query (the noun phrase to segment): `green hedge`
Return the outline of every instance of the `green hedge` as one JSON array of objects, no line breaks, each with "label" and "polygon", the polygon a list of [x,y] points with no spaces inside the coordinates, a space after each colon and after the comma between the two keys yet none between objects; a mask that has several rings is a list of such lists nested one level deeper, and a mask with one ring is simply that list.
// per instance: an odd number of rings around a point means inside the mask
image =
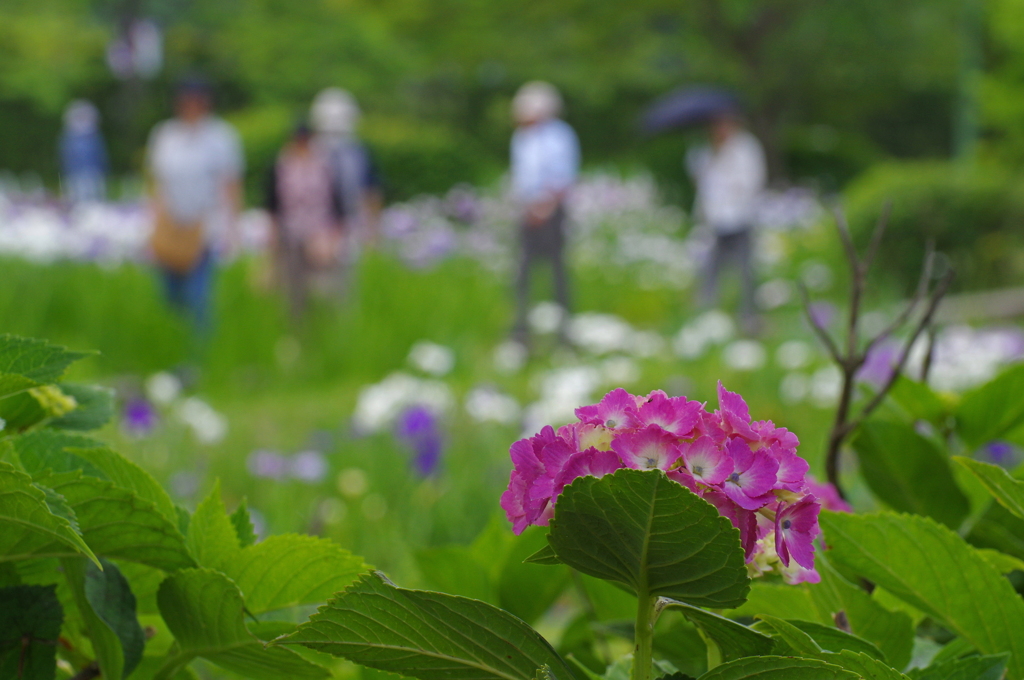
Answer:
[{"label": "green hedge", "polygon": [[845,197],[847,214],[856,240],[865,243],[885,203],[891,201],[892,207],[887,236],[880,257],[880,269],[910,291],[919,276],[926,240],[933,237],[937,249],[948,256],[957,273],[956,288],[960,290],[1019,285],[1024,277],[1024,180],[999,167],[973,167],[938,161],[916,162],[889,162],[873,167],[848,186]]}]

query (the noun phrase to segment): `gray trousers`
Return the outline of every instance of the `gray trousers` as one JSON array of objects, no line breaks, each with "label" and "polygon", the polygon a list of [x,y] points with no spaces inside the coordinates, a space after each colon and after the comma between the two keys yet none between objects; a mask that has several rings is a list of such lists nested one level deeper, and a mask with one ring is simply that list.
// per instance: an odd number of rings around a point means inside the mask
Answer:
[{"label": "gray trousers", "polygon": [[550,261],[553,274],[555,300],[568,315],[570,309],[568,276],[564,260],[565,240],[564,228],[566,217],[564,205],[560,204],[549,219],[538,225],[531,225],[524,220],[520,226],[521,255],[516,280],[516,291],[517,313],[513,333],[517,339],[525,340],[528,334],[527,319],[529,308],[529,295],[530,273],[534,265],[542,260]]},{"label": "gray trousers", "polygon": [[740,231],[726,234],[717,234],[705,269],[703,287],[701,293],[701,303],[707,306],[717,305],[719,293],[719,278],[726,267],[733,264],[738,268],[741,279],[742,306],[741,312],[744,317],[753,317],[755,313],[755,281],[753,263],[753,234],[751,228],[745,228]]}]

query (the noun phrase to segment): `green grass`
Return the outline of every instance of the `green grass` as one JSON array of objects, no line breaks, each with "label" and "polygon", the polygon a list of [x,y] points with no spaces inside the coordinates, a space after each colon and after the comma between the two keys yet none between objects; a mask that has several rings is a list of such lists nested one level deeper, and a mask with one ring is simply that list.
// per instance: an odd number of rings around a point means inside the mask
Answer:
[{"label": "green grass", "polygon": [[[301,328],[290,327],[281,296],[266,285],[266,262],[258,258],[238,261],[220,270],[216,282],[216,331],[202,356],[190,355],[186,324],[165,308],[154,272],[131,264],[110,270],[79,262],[47,266],[3,260],[4,284],[0,289],[0,331],[42,338],[77,348],[101,351],[74,369],[71,379],[107,382],[125,395],[137,390],[150,373],[192,363],[200,376],[190,392],[200,395],[228,418],[231,429],[222,443],[203,447],[169,417],[151,437],[131,440],[113,423],[100,434],[179,493],[191,478],[199,487],[177,499],[191,507],[219,477],[230,509],[244,496],[265,519],[269,532],[305,531],[329,535],[410,586],[418,582],[414,551],[425,546],[468,541],[498,512],[498,498],[509,477],[508,446],[521,434],[517,427],[474,423],[459,407],[446,421],[446,451],[441,473],[423,481],[410,472],[408,451],[387,431],[357,439],[350,433],[349,422],[360,388],[406,366],[409,347],[425,338],[451,347],[457,354],[456,369],[445,379],[459,403],[470,388],[482,382],[494,384],[525,403],[537,397],[530,376],[573,357],[540,354],[524,372],[510,376],[498,374],[491,364],[492,349],[505,338],[513,317],[511,284],[471,260],[451,259],[430,270],[410,270],[387,255],[371,254],[359,263],[345,301],[316,300]],[[642,378],[628,388],[635,392],[684,387],[689,396],[714,403],[717,379],[746,396],[755,419],[768,418],[796,432],[803,442],[801,452],[817,471],[831,412],[807,405],[781,405],[777,390],[783,372],[770,358],[780,341],[797,337],[811,340],[793,305],[767,317],[768,364],[757,372],[736,372],[722,365],[719,349],[692,363],[666,357],[642,361]],[[626,270],[599,269],[574,272],[576,309],[616,313],[637,326],[672,336],[693,313],[689,291],[640,290]],[[328,455],[331,473],[319,484],[253,478],[246,468],[246,458],[258,447],[291,454],[316,445]],[[339,492],[338,475],[353,468],[364,471],[368,488],[356,497]]]}]

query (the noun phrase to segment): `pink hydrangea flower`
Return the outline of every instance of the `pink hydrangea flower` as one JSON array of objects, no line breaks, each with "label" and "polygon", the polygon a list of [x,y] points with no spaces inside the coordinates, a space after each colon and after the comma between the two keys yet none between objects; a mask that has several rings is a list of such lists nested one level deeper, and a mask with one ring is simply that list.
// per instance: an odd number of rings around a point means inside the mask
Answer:
[{"label": "pink hydrangea flower", "polygon": [[813,542],[819,531],[817,519],[820,507],[814,496],[808,495],[791,504],[781,503],[775,518],[775,537],[776,551],[783,566],[789,566],[791,558],[806,569],[814,569]]},{"label": "pink hydrangea flower", "polygon": [[669,478],[702,497],[737,528],[751,575],[775,571],[788,582],[816,582],[819,577],[813,568],[813,542],[818,533],[817,518],[822,503],[837,509],[848,509],[832,488],[808,479],[808,463],[797,454],[798,437],[768,420],[752,422],[745,400],[718,384],[718,410],[710,413],[702,403],[682,397],[670,397],[658,389],[645,397],[632,395],[622,388],[611,391],[598,403],[576,409],[577,421],[556,430],[548,426],[532,437],[518,441],[509,449],[514,466],[501,504],[518,535],[529,525],[546,526],[552,518],[559,493],[574,480],[583,476],[601,477],[624,467],[663,470]]}]

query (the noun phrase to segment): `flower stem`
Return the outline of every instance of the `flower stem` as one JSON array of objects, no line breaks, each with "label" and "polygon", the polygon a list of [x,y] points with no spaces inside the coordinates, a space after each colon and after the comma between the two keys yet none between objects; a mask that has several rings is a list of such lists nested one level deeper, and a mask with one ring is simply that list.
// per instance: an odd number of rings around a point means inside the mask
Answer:
[{"label": "flower stem", "polygon": [[653,680],[653,657],[652,655],[654,627],[657,617],[656,607],[658,598],[649,594],[644,587],[638,597],[638,606],[635,624],[635,644],[632,669],[632,680]]}]

